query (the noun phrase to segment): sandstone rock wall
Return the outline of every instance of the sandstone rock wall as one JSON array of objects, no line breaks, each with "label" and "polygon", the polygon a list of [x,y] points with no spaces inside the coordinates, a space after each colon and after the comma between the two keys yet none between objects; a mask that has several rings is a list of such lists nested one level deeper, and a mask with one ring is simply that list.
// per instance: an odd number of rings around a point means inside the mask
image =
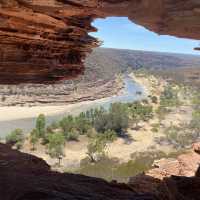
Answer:
[{"label": "sandstone rock wall", "polygon": [[87,34],[97,30],[90,25],[94,19],[102,17],[113,16],[127,16],[131,20],[159,34],[168,34],[176,36],[196,39],[200,39],[200,27],[199,23],[200,13],[200,4],[198,0],[0,0],[0,84],[37,83],[52,83],[66,79],[70,79],[84,72],[84,60],[87,53],[91,52],[92,48],[99,45],[99,41]]}]

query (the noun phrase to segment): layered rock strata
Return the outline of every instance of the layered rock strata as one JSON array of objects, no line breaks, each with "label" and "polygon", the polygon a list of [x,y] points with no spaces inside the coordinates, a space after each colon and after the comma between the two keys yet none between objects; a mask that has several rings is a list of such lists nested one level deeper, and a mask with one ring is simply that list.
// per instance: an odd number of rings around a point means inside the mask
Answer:
[{"label": "layered rock strata", "polygon": [[84,72],[84,60],[86,56],[92,49],[100,44],[99,40],[92,37],[87,33],[97,31],[91,24],[94,19],[110,16],[127,16],[131,20],[159,34],[165,34],[196,39],[200,39],[200,27],[199,23],[200,11],[200,1],[192,0],[102,0],[0,0],[0,84],[37,83],[54,83],[66,79],[71,79]]}]

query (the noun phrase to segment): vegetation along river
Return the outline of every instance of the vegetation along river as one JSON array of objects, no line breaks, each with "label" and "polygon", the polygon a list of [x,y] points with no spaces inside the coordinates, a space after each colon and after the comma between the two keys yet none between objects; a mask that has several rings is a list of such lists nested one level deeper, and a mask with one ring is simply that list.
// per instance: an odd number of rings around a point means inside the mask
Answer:
[{"label": "vegetation along river", "polygon": [[[105,108],[108,108],[111,103],[117,102],[121,102],[125,103],[128,102],[139,101],[146,98],[147,95],[143,87],[134,81],[131,77],[127,76],[124,79],[124,88],[122,92],[118,95],[107,98],[84,102],[65,106],[66,108],[59,113],[46,115],[47,125],[51,123],[56,120],[58,120],[69,114],[76,115],[80,113],[88,110],[92,108],[99,107],[101,106]],[[30,107],[22,107],[22,108],[19,107],[18,106],[16,116],[20,111],[21,108],[22,110],[23,113],[20,114],[20,120],[19,118],[14,120],[9,120],[5,117],[5,121],[4,118],[0,122],[0,135],[1,137],[5,137],[9,132],[17,128],[19,128],[23,129],[24,133],[27,133],[34,128],[36,117],[43,112],[38,109],[38,110],[34,117],[27,117],[26,114],[26,109],[30,111]],[[4,111],[0,111],[0,115],[4,116],[8,114]],[[8,111],[13,109],[13,107],[9,107],[5,109],[9,110]],[[60,107],[58,106],[54,106],[55,109]],[[50,106],[45,107],[48,109]],[[24,117],[23,115],[24,112]]]}]

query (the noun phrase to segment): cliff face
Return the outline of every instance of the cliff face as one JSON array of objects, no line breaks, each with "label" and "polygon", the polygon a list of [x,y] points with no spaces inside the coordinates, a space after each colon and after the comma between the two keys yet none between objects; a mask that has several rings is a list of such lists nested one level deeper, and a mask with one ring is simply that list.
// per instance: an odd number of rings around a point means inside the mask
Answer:
[{"label": "cliff face", "polygon": [[200,5],[199,1],[189,0],[112,0],[0,0],[0,84],[37,83],[53,83],[65,79],[70,79],[84,72],[84,67],[83,63],[87,53],[91,52],[91,49],[99,44],[98,40],[88,35],[88,33],[97,30],[91,26],[93,19],[110,16],[127,16],[131,20],[146,27],[147,28],[160,34],[168,34],[183,37],[200,39],[200,27],[199,23],[200,9]]},{"label": "cliff face", "polygon": [[89,36],[88,37],[88,32],[95,30],[90,24],[93,18],[82,6],[74,2],[65,3],[65,1],[46,0],[42,1],[36,0],[31,1],[27,0],[11,0],[7,1],[2,0],[0,3],[0,66],[1,73],[0,74],[1,83],[9,83],[7,84],[24,82],[41,83],[52,83],[59,80],[66,79],[70,79],[83,72],[83,60],[87,52],[90,52],[92,47],[95,47],[97,44],[96,40]]}]

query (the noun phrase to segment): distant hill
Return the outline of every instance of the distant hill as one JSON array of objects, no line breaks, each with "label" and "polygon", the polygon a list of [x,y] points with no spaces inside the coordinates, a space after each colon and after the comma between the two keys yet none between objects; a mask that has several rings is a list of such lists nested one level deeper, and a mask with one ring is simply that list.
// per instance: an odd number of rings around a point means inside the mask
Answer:
[{"label": "distant hill", "polygon": [[153,52],[130,50],[115,49],[105,48],[97,48],[88,57],[85,62],[86,70],[84,77],[83,75],[85,81],[93,82],[91,81],[99,79],[109,80],[113,78],[115,74],[130,71],[133,69],[145,68],[150,70],[154,73],[164,76],[166,78],[171,78],[179,82],[183,82],[189,84],[199,87],[200,85],[200,55],[177,54],[171,53],[165,53]]},{"label": "distant hill", "polygon": [[[109,72],[123,72],[130,68],[131,69],[135,69],[143,67],[145,68],[160,69],[181,68],[185,68],[194,67],[192,68],[200,67],[200,56],[183,54],[163,53],[142,51],[130,50],[114,49],[106,48],[96,48],[91,55],[89,55],[86,61],[86,77],[88,70],[95,69],[98,73],[102,73],[102,75],[110,75]],[[109,74],[104,74],[105,70]]]},{"label": "distant hill", "polygon": [[19,105],[62,104],[79,102],[85,100],[91,100],[105,97],[113,95],[117,92],[120,87],[116,83],[116,75],[120,73],[124,73],[133,69],[143,68],[147,68],[152,70],[160,75],[170,77],[175,77],[176,79],[194,83],[199,85],[200,81],[199,79],[200,75],[200,56],[177,54],[163,53],[115,49],[97,48],[87,58],[85,62],[85,73],[76,79],[74,80],[68,80],[59,84],[51,85],[33,85],[35,84],[11,86],[13,85],[0,85],[0,105]]}]

